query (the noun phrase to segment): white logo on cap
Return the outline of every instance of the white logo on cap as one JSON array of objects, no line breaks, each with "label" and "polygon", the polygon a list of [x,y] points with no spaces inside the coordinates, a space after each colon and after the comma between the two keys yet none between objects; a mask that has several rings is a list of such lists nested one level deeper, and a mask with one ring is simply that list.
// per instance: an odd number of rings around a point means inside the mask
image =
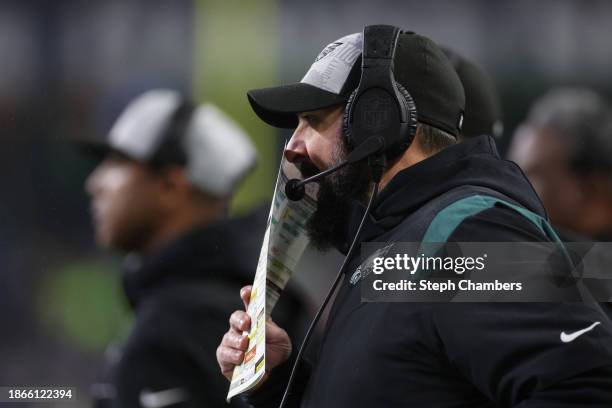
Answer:
[{"label": "white logo on cap", "polygon": [[301,81],[302,82],[339,95],[347,79],[353,65],[361,53],[362,49],[362,33],[355,33],[336,40],[325,47],[317,57],[315,61]]},{"label": "white logo on cap", "polygon": [[340,45],[342,45],[342,42],[335,42],[330,44],[321,51],[315,60],[315,62],[316,62],[323,58],[331,52]]}]

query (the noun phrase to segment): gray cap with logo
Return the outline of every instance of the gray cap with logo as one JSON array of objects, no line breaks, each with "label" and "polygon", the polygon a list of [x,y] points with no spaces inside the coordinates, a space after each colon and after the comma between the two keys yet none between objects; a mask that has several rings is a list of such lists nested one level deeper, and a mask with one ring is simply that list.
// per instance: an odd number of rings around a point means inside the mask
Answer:
[{"label": "gray cap with logo", "polygon": [[114,153],[136,161],[155,166],[174,164],[184,165],[190,182],[198,189],[217,196],[229,196],[237,185],[256,165],[257,157],[256,150],[249,137],[232,119],[213,104],[207,103],[197,106],[189,104],[180,93],[173,90],[155,89],[144,93],[130,102],[116,121],[104,142],[88,141],[80,141],[79,145],[100,158],[110,153]]}]

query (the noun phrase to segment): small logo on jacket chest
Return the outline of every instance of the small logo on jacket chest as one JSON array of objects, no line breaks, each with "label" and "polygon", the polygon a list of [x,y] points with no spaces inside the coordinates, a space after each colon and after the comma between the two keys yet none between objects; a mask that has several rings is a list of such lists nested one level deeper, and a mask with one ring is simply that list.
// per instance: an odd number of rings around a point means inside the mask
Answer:
[{"label": "small logo on jacket chest", "polygon": [[351,276],[349,281],[351,285],[355,285],[362,280],[361,279],[365,277],[372,272],[374,258],[383,257],[387,255],[394,243],[390,243],[385,246],[374,251],[368,258],[357,267]]}]

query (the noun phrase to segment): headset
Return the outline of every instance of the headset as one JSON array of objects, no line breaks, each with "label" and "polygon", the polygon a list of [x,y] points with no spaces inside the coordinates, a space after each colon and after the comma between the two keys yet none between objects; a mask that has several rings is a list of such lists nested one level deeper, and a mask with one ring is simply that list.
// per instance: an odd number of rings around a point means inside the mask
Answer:
[{"label": "headset", "polygon": [[413,98],[405,88],[395,80],[393,72],[393,62],[401,29],[387,25],[373,25],[364,27],[363,35],[362,66],[361,76],[358,87],[353,91],[348,100],[343,119],[343,128],[349,147],[353,149],[372,137],[382,137],[384,142],[383,150],[389,159],[402,154],[410,145],[417,130],[417,111]]},{"label": "headset", "polygon": [[346,160],[331,168],[303,180],[292,179],[286,184],[285,191],[288,198],[295,201],[302,199],[305,194],[304,186],[336,171],[348,164],[369,158],[373,181],[378,183],[386,166],[386,159],[398,158],[412,144],[417,128],[417,110],[412,96],[402,85],[395,81],[393,73],[393,62],[401,29],[387,25],[373,25],[364,27],[362,42],[362,68],[359,84],[349,97],[343,116],[343,130],[350,152]]},{"label": "headset", "polygon": [[359,85],[349,98],[343,117],[343,130],[351,152],[345,161],[336,166],[303,180],[292,179],[287,182],[285,189],[287,197],[292,200],[300,200],[304,195],[304,185],[331,174],[347,164],[368,158],[374,184],[374,188],[359,226],[340,269],[323,302],[312,321],[301,344],[279,408],[286,406],[297,370],[312,333],[338,285],[357,244],[363,226],[378,192],[378,184],[386,166],[386,158],[395,158],[402,154],[411,144],[417,129],[417,110],[412,97],[404,87],[395,81],[393,73],[393,61],[399,36],[401,32],[399,28],[387,25],[373,25],[365,27],[363,32],[362,69]]}]

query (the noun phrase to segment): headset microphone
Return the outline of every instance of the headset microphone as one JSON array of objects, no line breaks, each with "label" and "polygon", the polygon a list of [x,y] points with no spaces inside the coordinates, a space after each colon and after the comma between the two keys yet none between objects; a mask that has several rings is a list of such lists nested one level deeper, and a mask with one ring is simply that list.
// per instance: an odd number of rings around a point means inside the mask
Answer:
[{"label": "headset microphone", "polygon": [[348,164],[352,164],[383,151],[385,148],[385,142],[383,137],[379,136],[372,136],[363,142],[348,155],[346,160],[337,165],[317,174],[303,180],[293,179],[289,180],[285,186],[285,193],[288,198],[293,201],[299,201],[305,196],[305,185],[309,183],[314,182],[324,177],[337,171]]}]

